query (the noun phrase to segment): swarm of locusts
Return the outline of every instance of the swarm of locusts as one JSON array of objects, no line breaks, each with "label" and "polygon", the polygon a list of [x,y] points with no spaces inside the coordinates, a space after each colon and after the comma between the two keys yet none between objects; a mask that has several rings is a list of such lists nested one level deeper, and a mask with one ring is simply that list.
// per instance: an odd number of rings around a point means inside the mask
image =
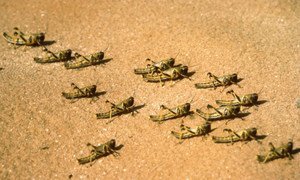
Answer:
[{"label": "swarm of locusts", "polygon": [[[244,108],[248,108],[259,105],[261,103],[258,99],[259,93],[252,93],[241,95],[236,94],[233,90],[228,90],[226,94],[232,95],[234,99],[226,100],[216,100],[217,107],[210,104],[206,106],[206,111],[201,108],[197,108],[194,113],[191,109],[191,102],[186,102],[169,108],[167,105],[159,105],[162,112],[149,116],[150,120],[159,124],[171,120],[182,119],[178,130],[174,130],[169,133],[181,141],[194,137],[207,136],[217,128],[212,128],[214,121],[225,120],[229,121],[238,118],[242,119],[250,113],[244,113]],[[104,52],[100,51],[87,55],[82,55],[69,49],[65,49],[53,52],[46,47],[45,33],[23,33],[16,26],[11,34],[4,32],[3,35],[4,39],[15,46],[40,46],[43,52],[41,56],[32,58],[37,63],[43,64],[63,62],[66,69],[78,69],[101,64],[108,62],[113,58],[104,58]],[[166,81],[174,82],[186,78],[191,80],[188,66],[175,63],[175,58],[170,58],[155,62],[149,59],[145,59],[149,63],[143,68],[134,68],[134,73],[142,76],[144,82],[159,83],[163,86]],[[223,131],[228,133],[228,135],[220,136],[212,136],[211,138],[214,143],[229,143],[248,142],[254,140],[262,144],[261,140],[266,136],[258,134],[258,128],[254,127],[247,128],[242,128],[237,131],[226,127]],[[137,106],[134,105],[135,100],[133,96],[115,102],[107,100],[104,102],[110,104],[110,108],[101,112],[95,113],[97,119],[110,119],[131,113],[137,112],[137,108],[141,108],[145,105]],[[241,80],[237,73],[233,73],[225,75],[217,76],[210,72],[207,72],[208,79],[198,83],[194,84],[195,88],[200,89],[211,89],[215,90],[219,87],[223,88],[222,91],[232,85],[242,87],[238,84]],[[97,146],[87,142],[87,146],[92,148],[87,156],[77,159],[79,164],[86,164],[111,154],[115,156],[120,154],[116,151],[121,149],[122,145],[116,147],[116,140],[112,139]],[[97,85],[79,86],[72,82],[71,84],[72,90],[64,92],[61,95],[72,102],[85,98],[89,98],[93,101],[98,100],[100,96],[106,93],[97,91]],[[269,143],[270,149],[265,154],[257,155],[257,162],[266,163],[276,159],[288,157],[289,159],[293,159],[293,141],[289,140],[286,144],[276,147],[271,142]],[[204,123],[191,127],[182,122],[184,117],[197,114],[199,117],[203,118]]]}]

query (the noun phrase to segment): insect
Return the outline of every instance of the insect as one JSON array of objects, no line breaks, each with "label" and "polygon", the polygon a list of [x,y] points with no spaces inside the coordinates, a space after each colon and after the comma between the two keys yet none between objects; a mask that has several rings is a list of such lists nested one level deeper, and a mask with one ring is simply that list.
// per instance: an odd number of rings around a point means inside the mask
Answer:
[{"label": "insect", "polygon": [[211,133],[211,123],[207,121],[205,123],[199,126],[197,126],[194,128],[192,128],[183,124],[180,125],[180,132],[171,131],[171,134],[175,136],[176,138],[181,140],[182,139],[192,138],[193,137],[207,135],[210,131]]},{"label": "insect", "polygon": [[232,134],[232,135],[225,137],[220,137],[212,136],[212,140],[216,143],[232,143],[240,141],[244,141],[257,140],[256,133],[257,135],[257,129],[255,128],[247,128],[249,129],[245,129],[238,132],[236,132],[230,129],[225,129],[222,131],[226,131]]},{"label": "insect", "polygon": [[196,113],[200,116],[206,120],[210,121],[214,120],[218,120],[230,118],[235,117],[239,114],[240,110],[240,106],[231,105],[225,106],[221,106],[217,108],[213,107],[213,106],[208,104],[207,107],[208,109],[211,108],[215,110],[215,112],[211,113],[205,113],[200,109],[196,109]]},{"label": "insect", "polygon": [[226,87],[232,84],[239,86],[237,83],[239,81],[236,73],[228,75],[223,75],[225,76],[218,77],[209,72],[208,74],[207,74],[210,79],[214,79],[212,81],[204,83],[199,83],[195,84],[195,86],[197,89],[212,88],[216,89],[217,87],[222,86]]},{"label": "insect", "polygon": [[171,81],[176,80],[182,78],[188,78],[189,80],[188,73],[188,67],[186,66],[176,66],[160,72],[161,73],[153,74],[143,74],[143,77],[146,82],[159,82],[161,83],[165,81]]},{"label": "insect", "polygon": [[111,139],[111,140],[105,143],[98,146],[95,146],[89,143],[88,142],[87,146],[91,146],[93,149],[91,151],[89,156],[77,159],[80,165],[81,164],[85,164],[93,161],[102,157],[106,156],[110,154],[113,154],[115,156],[120,154],[117,151],[116,153],[117,148],[116,147],[116,143],[115,139]]},{"label": "insect", "polygon": [[64,66],[65,64],[66,69],[76,69],[91,66],[96,65],[100,65],[98,64],[104,63],[111,60],[112,59],[104,59],[104,52],[98,52],[93,54],[92,54],[88,56],[83,56],[77,53],[73,54],[75,55],[75,60],[66,62],[65,62]]},{"label": "insect", "polygon": [[134,73],[137,74],[151,74],[158,73],[162,71],[166,70],[174,66],[175,60],[174,58],[169,58],[171,59],[164,60],[157,62],[152,61],[150,59],[146,59],[146,61],[150,61],[152,62],[152,64],[148,64],[146,68],[140,68],[134,69]]},{"label": "insect", "polygon": [[169,111],[170,112],[160,115],[150,115],[150,118],[152,121],[161,123],[163,121],[170,120],[168,119],[173,119],[185,116],[190,114],[190,103],[187,103],[180,105],[171,109],[166,107],[167,106],[161,105],[161,109],[165,109]]},{"label": "insect", "polygon": [[38,63],[49,63],[60,62],[70,60],[72,59],[71,53],[72,55],[72,50],[69,49],[57,52],[58,53],[55,53],[49,50],[44,46],[43,47],[43,51],[47,53],[46,54],[45,56],[41,58],[39,57],[34,57],[34,61]]},{"label": "insect", "polygon": [[294,158],[292,157],[293,145],[293,141],[291,140],[289,140],[287,144],[284,144],[279,147],[275,148],[273,144],[271,142],[269,143],[270,149],[268,153],[264,155],[257,155],[257,159],[259,162],[266,163],[273,160],[280,158],[283,158],[288,157],[290,160]]},{"label": "insect", "polygon": [[8,35],[5,31],[3,34],[3,36],[7,42],[17,45],[22,45],[31,46],[40,45],[44,43],[45,35],[45,33],[34,33],[26,34],[21,31],[16,27],[13,29],[14,31],[12,36]]},{"label": "insect", "polygon": [[67,99],[85,98],[98,98],[98,97],[100,93],[98,91],[98,93],[96,92],[97,86],[95,85],[88,86],[81,88],[80,88],[76,85],[73,83],[71,83],[71,87],[72,86],[74,91],[72,92],[62,92],[62,95]]},{"label": "insect", "polygon": [[247,94],[240,97],[232,90],[231,90],[226,93],[228,94],[232,94],[235,99],[233,100],[216,100],[216,103],[221,106],[224,105],[233,105],[250,106],[256,104],[258,100],[258,95],[257,93]]},{"label": "insect", "polygon": [[96,115],[98,119],[104,119],[111,118],[115,116],[130,112],[134,109],[134,99],[133,97],[129,97],[129,98],[117,104],[115,104],[107,100],[106,99],[106,103],[110,103],[111,105],[110,111],[103,113],[97,113]]}]

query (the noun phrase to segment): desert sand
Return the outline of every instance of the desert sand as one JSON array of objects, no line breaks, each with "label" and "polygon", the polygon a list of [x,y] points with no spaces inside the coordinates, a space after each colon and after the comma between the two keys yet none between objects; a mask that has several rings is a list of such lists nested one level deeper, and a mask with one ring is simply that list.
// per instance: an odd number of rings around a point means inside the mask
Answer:
[{"label": "desert sand", "polygon": [[[276,147],[292,138],[296,149],[300,147],[300,109],[295,105],[300,96],[299,85],[300,69],[299,65],[300,33],[300,5],[298,0],[220,1],[175,1],[171,0],[155,1],[91,1],[76,0],[72,1],[52,0],[4,1],[0,2],[1,32],[11,32],[14,27],[18,27],[25,32],[46,32],[46,40],[56,40],[46,48],[54,51],[70,49],[81,54],[88,54],[105,50],[105,56],[114,59],[104,65],[88,67],[80,70],[66,70],[62,63],[46,64],[42,65],[34,62],[33,57],[40,56],[42,52],[40,47],[15,47],[1,38],[0,43],[0,82],[0,141],[0,179],[96,179],[143,179],[300,179],[300,153],[294,154],[294,160],[281,159],[265,164],[258,163],[255,156],[268,151],[268,142],[273,142]],[[191,101],[191,109],[202,108],[209,104],[216,106],[215,99],[232,99],[225,92],[232,88],[238,94],[259,92],[259,99],[268,102],[246,110],[250,114],[242,120],[237,118],[227,124],[223,121],[214,122],[211,127],[218,128],[205,138],[199,137],[186,140],[180,144],[178,140],[171,135],[170,131],[179,129],[181,121],[190,126],[200,125],[205,121],[199,116],[171,120],[159,125],[149,120],[149,115],[159,113],[161,104],[171,107]],[[159,84],[145,82],[141,77],[134,74],[132,69],[147,66],[146,58],[156,61],[176,56],[176,63],[188,65],[190,71],[196,71],[190,80],[184,79],[174,84],[167,82],[163,87]],[[245,143],[239,142],[232,145],[212,143],[211,135],[224,135],[223,128],[236,130],[257,126],[259,134],[268,136],[260,144],[255,141]],[[119,117],[107,125],[107,120],[97,120],[95,114],[110,109],[105,100],[117,102],[134,95],[136,104],[147,104],[134,116],[128,114]],[[79,165],[76,159],[90,154],[86,143],[101,144],[113,138],[124,147],[119,150],[120,157],[109,156],[100,159],[89,165]],[[239,87],[234,85],[221,92],[222,88],[214,90],[200,90],[195,88],[193,84],[208,80],[208,71],[218,75],[237,73],[242,80]],[[61,93],[71,89],[72,82],[80,86],[96,84],[99,91],[107,91],[95,103],[86,98],[73,103],[62,97]]]}]

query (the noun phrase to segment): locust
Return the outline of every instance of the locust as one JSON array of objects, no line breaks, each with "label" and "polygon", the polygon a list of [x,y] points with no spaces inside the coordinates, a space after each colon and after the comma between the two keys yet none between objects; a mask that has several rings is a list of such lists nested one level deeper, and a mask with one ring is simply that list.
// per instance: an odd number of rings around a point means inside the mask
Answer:
[{"label": "locust", "polygon": [[192,128],[183,124],[180,125],[180,132],[172,131],[171,130],[171,134],[177,138],[178,139],[183,140],[181,139],[186,139],[198,136],[202,136],[207,135],[210,131],[211,133],[211,123],[207,121],[205,123],[199,126],[197,126],[194,128]]},{"label": "locust", "polygon": [[225,136],[227,137],[222,137],[212,136],[212,140],[216,143],[232,143],[240,141],[246,141],[255,140],[259,139],[255,136],[257,136],[257,128],[249,128],[236,132],[230,129],[226,129],[222,130],[225,131],[232,134],[233,135]]},{"label": "locust", "polygon": [[268,153],[264,155],[257,155],[257,160],[262,163],[266,163],[276,159],[288,157],[290,161],[292,159],[293,159],[292,155],[293,147],[293,141],[291,140],[289,140],[287,144],[283,144],[279,147],[275,148],[273,144],[270,141],[269,145],[270,149]]},{"label": "locust", "polygon": [[97,87],[96,85],[92,85],[81,88],[80,88],[76,85],[73,83],[71,83],[71,85],[73,88],[73,92],[62,92],[62,95],[67,99],[85,98],[98,98],[99,93],[96,92]]},{"label": "locust", "polygon": [[98,65],[102,63],[104,63],[112,59],[104,59],[104,52],[101,51],[87,56],[80,55],[79,53],[75,53],[75,60],[65,62],[64,66],[65,66],[66,69],[75,69],[82,68],[90,66]]},{"label": "locust", "polygon": [[227,90],[227,94],[229,94],[233,95],[234,99],[235,100],[216,100],[216,103],[221,106],[224,105],[234,105],[247,106],[251,106],[256,104],[258,100],[258,95],[257,93],[247,94],[240,97],[232,90],[228,91]]},{"label": "locust", "polygon": [[290,160],[294,158],[292,157],[293,145],[293,141],[291,140],[289,140],[287,144],[283,144],[279,147],[275,148],[275,146],[270,141],[269,145],[270,149],[268,153],[264,155],[257,155],[257,160],[262,163],[266,163],[276,159],[288,157]]},{"label": "locust", "polygon": [[237,84],[239,80],[236,73],[231,74],[218,77],[209,72],[208,74],[207,74],[210,79],[212,79],[211,81],[203,83],[196,83],[195,86],[198,89],[212,88],[216,89],[217,87],[224,86],[225,88],[230,85],[233,84],[240,86]]},{"label": "locust", "polygon": [[190,110],[190,103],[186,103],[184,104],[183,104],[173,108],[169,108],[164,105],[160,105],[161,109],[165,109],[169,112],[161,115],[150,115],[150,118],[152,121],[162,123],[160,122],[164,121],[181,117],[188,115],[191,113]]},{"label": "locust", "polygon": [[206,113],[204,112],[200,109],[196,109],[196,113],[200,116],[206,120],[210,121],[217,120],[225,119],[230,118],[236,117],[239,113],[241,108],[239,107],[241,106],[231,105],[225,106],[221,106],[217,108],[213,107],[212,105],[208,104],[207,107],[208,109],[211,108],[215,110],[215,112],[211,113]]},{"label": "locust", "polygon": [[49,50],[44,46],[43,45],[43,50],[46,54],[45,56],[40,58],[41,57],[34,57],[34,61],[38,63],[48,63],[61,62],[71,60],[72,58],[71,53],[72,55],[72,50],[69,49],[61,51],[55,53]]},{"label": "locust", "polygon": [[151,74],[158,73],[162,71],[166,70],[174,66],[175,60],[174,58],[171,58],[157,62],[155,62],[149,59],[146,59],[146,61],[151,61],[152,63],[153,64],[148,64],[146,68],[140,68],[134,69],[134,73],[137,74]]},{"label": "locust", "polygon": [[87,146],[91,146],[93,148],[90,152],[90,155],[87,156],[82,158],[77,159],[79,163],[80,164],[84,164],[89,163],[93,161],[102,157],[107,156],[110,154],[113,154],[115,156],[120,154],[115,150],[117,150],[116,146],[116,142],[115,139],[112,139],[107,142],[98,146],[95,146],[90,143],[87,144]]},{"label": "locust", "polygon": [[106,99],[106,103],[110,103],[111,105],[110,110],[108,112],[102,113],[97,113],[96,115],[98,119],[106,119],[111,118],[115,116],[127,113],[132,112],[135,106],[134,105],[134,99],[133,97],[129,97],[129,98],[124,100],[121,102],[117,104],[115,104],[107,100]]},{"label": "locust", "polygon": [[167,81],[173,81],[182,78],[186,78],[190,79],[188,76],[188,67],[186,66],[180,66],[182,65],[174,67],[173,67],[156,74],[143,74],[143,79],[147,82],[159,82],[161,83]]},{"label": "locust", "polygon": [[4,31],[3,36],[8,43],[13,43],[11,44],[19,45],[34,46],[43,44],[45,39],[45,33],[32,33],[26,34],[21,31],[16,27],[12,29],[14,30],[14,31],[12,35],[9,35],[5,32]]}]

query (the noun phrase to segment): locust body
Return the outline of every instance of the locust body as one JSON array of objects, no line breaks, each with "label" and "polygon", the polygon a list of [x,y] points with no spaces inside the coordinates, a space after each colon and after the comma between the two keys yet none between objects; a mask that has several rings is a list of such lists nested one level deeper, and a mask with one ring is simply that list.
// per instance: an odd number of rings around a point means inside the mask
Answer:
[{"label": "locust body", "polygon": [[188,78],[188,67],[186,66],[176,66],[160,72],[161,73],[151,74],[143,74],[143,77],[146,82],[156,82],[173,81],[182,78]]},{"label": "locust body", "polygon": [[216,100],[216,103],[221,106],[226,105],[234,105],[247,106],[251,106],[257,103],[258,99],[258,95],[257,93],[247,94],[240,97],[232,90],[227,92],[228,94],[232,94],[234,98],[234,100]]},{"label": "locust body", "polygon": [[211,73],[208,73],[209,78],[213,79],[211,80],[213,81],[202,83],[196,83],[195,86],[197,89],[214,88],[222,86],[224,86],[226,87],[232,84],[237,84],[238,82],[238,78],[236,73],[228,75],[226,75],[219,77],[216,76]]},{"label": "locust body", "polygon": [[[157,62],[152,62],[152,64],[148,64],[146,68],[140,68],[134,69],[134,73],[137,74],[151,74],[158,73],[162,71],[166,70],[174,66],[175,60],[174,58],[169,58],[171,59],[164,60]],[[149,60],[148,58],[147,60]]]},{"label": "locust body", "polygon": [[192,128],[182,124],[180,126],[180,132],[172,131],[171,130],[171,134],[177,138],[178,139],[186,139],[198,136],[202,136],[207,135],[210,131],[211,133],[211,123],[207,122],[206,122],[204,124],[200,126],[196,126],[195,128]]},{"label": "locust body", "polygon": [[224,137],[219,137],[213,136],[212,139],[215,143],[232,143],[240,141],[245,141],[256,140],[257,129],[255,128],[247,128],[249,129],[245,129],[238,132],[235,132],[230,129],[224,129],[224,131],[227,131],[232,134],[232,135]]},{"label": "locust body", "polygon": [[44,47],[43,51],[47,52],[45,53],[47,54],[43,57],[42,58],[38,57],[34,57],[34,61],[38,63],[48,63],[61,62],[71,60],[72,58],[71,53],[72,55],[72,50],[69,49],[61,51],[55,53],[49,50],[45,47]]},{"label": "locust body", "polygon": [[89,163],[95,160],[108,155],[111,154],[115,154],[113,153],[119,154],[116,151],[116,141],[113,139],[111,139],[111,140],[105,143],[98,146],[95,146],[89,143],[88,142],[87,146],[91,146],[93,148],[90,153],[90,155],[82,158],[77,159],[79,163],[80,164],[84,164]]},{"label": "locust body", "polygon": [[270,149],[268,153],[264,155],[257,155],[257,160],[262,163],[266,163],[276,159],[288,157],[290,160],[294,158],[292,156],[293,146],[293,142],[291,140],[286,144],[284,144],[279,147],[275,148],[273,144],[271,142],[269,143]]},{"label": "locust body", "polygon": [[85,98],[94,97],[97,95],[96,92],[97,86],[95,85],[88,86],[81,88],[80,88],[73,83],[70,85],[73,87],[74,91],[72,92],[62,92],[62,95],[67,99]]},{"label": "locust body", "polygon": [[104,119],[111,118],[115,116],[130,112],[133,110],[134,106],[134,99],[133,97],[129,97],[129,98],[117,104],[114,104],[108,101],[105,102],[109,102],[111,105],[110,111],[103,113],[97,113],[96,115],[98,119]]},{"label": "locust body", "polygon": [[105,62],[106,61],[111,59],[104,59],[104,52],[98,52],[93,54],[92,54],[88,56],[83,56],[77,53],[75,53],[75,60],[66,62],[65,62],[64,66],[65,64],[66,69],[75,69],[82,68],[95,65],[98,65]]},{"label": "locust body", "polygon": [[45,39],[45,33],[34,33],[26,34],[22,32],[16,27],[15,26],[13,35],[9,35],[5,32],[4,31],[3,36],[8,43],[11,43],[17,45],[21,45],[32,46],[39,45],[43,44],[43,43]]},{"label": "locust body", "polygon": [[181,117],[185,116],[190,114],[190,103],[185,103],[185,104],[177,106],[177,107],[170,109],[163,105],[162,104],[161,108],[166,109],[170,112],[160,115],[150,115],[150,119],[153,121],[158,122],[164,121]]},{"label": "locust body", "polygon": [[217,120],[225,119],[230,118],[236,117],[240,111],[240,106],[234,106],[230,105],[226,106],[221,106],[217,108],[214,107],[210,105],[207,105],[208,108],[212,108],[216,111],[212,113],[206,113],[204,112],[200,109],[196,109],[196,113],[200,116],[206,120],[210,121]]}]

